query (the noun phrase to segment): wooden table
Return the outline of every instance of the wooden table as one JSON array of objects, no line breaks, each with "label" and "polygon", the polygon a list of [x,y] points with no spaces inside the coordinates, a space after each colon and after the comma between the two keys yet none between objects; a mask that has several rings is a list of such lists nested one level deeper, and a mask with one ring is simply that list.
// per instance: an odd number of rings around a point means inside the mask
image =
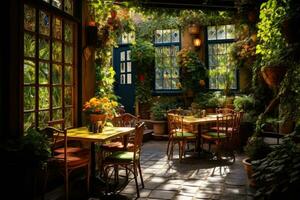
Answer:
[{"label": "wooden table", "polygon": [[198,151],[200,155],[200,153],[202,150],[200,147],[201,130],[202,130],[201,126],[204,125],[209,124],[207,123],[212,123],[217,121],[217,116],[221,116],[221,114],[208,114],[204,117],[186,116],[184,116],[183,120],[183,124],[187,125],[191,125],[194,131],[196,129],[198,134],[197,136],[198,140],[196,150],[197,151]]},{"label": "wooden table", "polygon": [[[95,142],[100,143],[119,137],[124,136],[127,136],[135,131],[135,127],[104,127],[102,133],[97,133],[89,132],[87,128],[88,127],[78,127],[80,128],[75,128],[67,130],[67,136],[68,140],[73,140],[90,142],[91,146],[91,178],[91,188],[93,189],[94,185],[95,186],[94,182],[96,177],[96,173],[95,166],[96,168],[95,153]],[[127,142],[126,137],[124,137],[124,143],[126,143]]]}]

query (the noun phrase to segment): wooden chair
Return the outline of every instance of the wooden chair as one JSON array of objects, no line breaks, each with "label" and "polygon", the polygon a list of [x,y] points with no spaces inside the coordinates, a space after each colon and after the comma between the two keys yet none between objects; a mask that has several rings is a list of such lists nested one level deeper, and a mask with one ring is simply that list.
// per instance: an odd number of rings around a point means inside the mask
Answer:
[{"label": "wooden chair", "polygon": [[179,152],[179,159],[181,163],[181,161],[183,156],[185,156],[185,151],[187,142],[195,142],[195,148],[197,145],[197,138],[195,134],[186,130],[183,125],[183,120],[184,116],[180,115],[168,114],[168,119],[170,127],[168,147],[166,147],[171,149],[169,151],[167,148],[168,158],[170,160],[173,156],[174,147],[177,143],[178,144]]},{"label": "wooden chair", "polygon": [[[76,153],[85,151],[86,153],[88,150],[81,147],[81,143],[80,143],[77,141],[68,141],[68,144],[66,148],[68,154],[69,153]],[[48,126],[56,128],[60,130],[65,130],[65,120],[63,119],[60,119],[56,120],[48,121]],[[57,144],[61,143],[61,147],[55,148],[55,153],[64,153],[65,148],[63,144],[63,139],[58,139],[61,141],[57,141]]]},{"label": "wooden chair", "polygon": [[228,152],[230,157],[234,163],[235,159],[235,156],[233,150],[232,137],[233,139],[233,131],[229,131],[234,129],[236,118],[236,114],[225,114],[217,116],[216,126],[206,132],[202,132],[201,134],[202,144],[202,149],[204,143],[208,143],[209,147],[209,151],[211,150],[210,147],[211,143],[216,145],[216,150],[215,154],[219,160],[221,159],[221,155],[224,153],[228,154]]},{"label": "wooden chair", "polygon": [[118,178],[119,173],[118,172],[120,168],[120,167],[124,167],[126,170],[126,176],[128,180],[129,175],[128,171],[132,173],[134,177],[136,186],[137,193],[137,197],[140,197],[138,179],[137,181],[137,176],[140,175],[141,185],[142,183],[142,188],[144,188],[144,184],[141,169],[140,163],[141,151],[142,142],[143,138],[144,126],[144,122],[143,122],[136,124],[135,130],[134,145],[132,149],[129,149],[121,151],[116,151],[112,152],[109,156],[105,157],[103,161],[104,176],[106,180],[107,186],[107,191],[108,189],[109,178],[113,175],[109,176],[110,171],[114,172],[114,179],[115,183],[117,183],[119,179]]},{"label": "wooden chair", "polygon": [[80,151],[77,148],[75,152],[73,148],[68,147],[67,133],[65,129],[60,130],[54,127],[49,126],[39,131],[43,134],[46,134],[51,142],[51,153],[52,155],[47,164],[46,175],[44,189],[45,191],[48,177],[48,168],[53,166],[53,169],[57,169],[64,177],[65,195],[65,199],[68,200],[69,198],[69,175],[75,170],[80,168],[84,168],[86,172],[87,192],[89,192],[90,174],[90,156],[88,152],[84,150]]},{"label": "wooden chair", "polygon": [[[105,144],[101,144],[100,149],[100,151],[98,155],[98,165],[100,169],[100,174],[102,174],[103,170],[102,161],[105,157],[115,151],[119,151],[128,149],[132,149],[134,145],[133,143],[134,139],[134,135],[129,135],[129,137],[125,138],[123,137],[117,138]],[[133,115],[129,113],[125,113],[116,117],[112,120],[113,125],[117,127],[135,127],[135,126],[139,121],[139,117]],[[126,145],[125,147],[124,143],[125,141]]]}]

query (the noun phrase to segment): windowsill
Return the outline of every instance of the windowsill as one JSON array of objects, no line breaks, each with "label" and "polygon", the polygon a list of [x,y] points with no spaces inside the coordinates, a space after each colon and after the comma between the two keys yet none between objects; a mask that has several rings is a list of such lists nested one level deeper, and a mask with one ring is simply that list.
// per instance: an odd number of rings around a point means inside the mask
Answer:
[{"label": "windowsill", "polygon": [[156,90],[152,92],[152,95],[156,96],[163,95],[177,95],[182,94],[182,90]]}]

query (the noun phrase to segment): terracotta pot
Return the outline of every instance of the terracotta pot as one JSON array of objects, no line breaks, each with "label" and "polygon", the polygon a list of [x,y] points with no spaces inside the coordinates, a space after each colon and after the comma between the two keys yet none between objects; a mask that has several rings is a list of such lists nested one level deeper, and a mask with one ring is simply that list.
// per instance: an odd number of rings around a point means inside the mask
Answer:
[{"label": "terracotta pot", "polygon": [[206,113],[216,113],[216,109],[214,108],[206,108],[205,111],[206,109]]},{"label": "terracotta pot", "polygon": [[155,135],[162,135],[167,133],[167,121],[157,121],[153,120],[152,122],[153,126],[153,131]]},{"label": "terracotta pot", "polygon": [[246,158],[242,160],[244,167],[245,170],[248,178],[249,184],[251,187],[255,187],[256,183],[255,185],[255,181],[252,177],[253,172],[252,165],[250,161],[250,158]]},{"label": "terracotta pot", "polygon": [[99,133],[101,133],[103,129],[105,124],[106,124],[107,115],[105,114],[100,114],[94,113],[89,115],[89,122],[88,127],[90,132]]},{"label": "terracotta pot", "polygon": [[273,66],[263,67],[261,71],[262,73],[263,78],[266,83],[270,88],[274,88],[278,87],[278,86],[284,77],[284,76],[286,72],[286,67],[281,65],[282,66]]}]

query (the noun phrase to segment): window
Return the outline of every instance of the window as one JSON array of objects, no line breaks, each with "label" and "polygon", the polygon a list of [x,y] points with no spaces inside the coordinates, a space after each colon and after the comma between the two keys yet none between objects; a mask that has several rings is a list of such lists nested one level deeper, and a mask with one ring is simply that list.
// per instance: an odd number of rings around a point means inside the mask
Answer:
[{"label": "window", "polygon": [[164,30],[156,30],[155,33],[155,91],[172,90],[179,90],[179,77],[180,73],[179,71],[179,67],[176,60],[176,55],[180,48],[180,31],[175,29],[168,29]]},{"label": "window", "polygon": [[[63,118],[66,120],[66,127],[72,127],[74,124],[74,81],[75,61],[74,56],[75,50],[75,31],[76,25],[73,21],[68,20],[53,12],[47,10],[43,10],[33,6],[25,4],[24,7],[24,49],[23,78],[24,82],[23,86],[24,94],[23,100],[24,110],[24,131],[33,124],[38,127],[42,127],[46,125],[48,121]],[[43,0],[46,2],[60,9],[71,15],[73,14],[73,4],[72,0],[55,0],[49,1]]]},{"label": "window", "polygon": [[235,36],[234,32],[235,28],[234,25],[223,25],[219,26],[209,26],[207,29],[208,56],[208,63],[210,76],[209,83],[209,89],[224,89],[227,80],[232,80],[231,89],[237,89],[237,84],[236,71],[235,66],[231,66],[228,57],[228,49],[232,42],[234,42]]}]

